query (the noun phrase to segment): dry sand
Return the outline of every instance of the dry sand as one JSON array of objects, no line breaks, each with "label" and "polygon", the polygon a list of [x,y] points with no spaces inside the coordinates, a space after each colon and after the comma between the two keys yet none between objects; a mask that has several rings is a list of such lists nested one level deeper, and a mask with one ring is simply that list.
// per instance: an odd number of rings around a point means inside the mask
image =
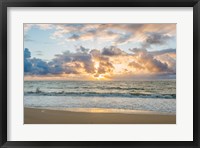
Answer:
[{"label": "dry sand", "polygon": [[93,113],[81,112],[61,111],[53,110],[41,109],[25,108],[24,111],[24,124],[176,124],[176,115],[169,115],[157,114],[135,113],[128,114],[120,113]]}]

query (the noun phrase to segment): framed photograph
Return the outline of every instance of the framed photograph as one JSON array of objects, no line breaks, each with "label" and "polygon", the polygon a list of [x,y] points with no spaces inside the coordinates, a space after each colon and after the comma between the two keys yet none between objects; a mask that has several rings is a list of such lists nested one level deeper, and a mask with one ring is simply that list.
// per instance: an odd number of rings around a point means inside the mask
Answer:
[{"label": "framed photograph", "polygon": [[1,117],[0,124],[1,130],[0,135],[1,147],[117,147],[199,147],[199,83],[199,44],[200,8],[198,0],[165,0],[161,1],[155,0],[124,0],[93,1],[48,0],[3,0],[0,5],[1,15],[1,36],[0,40],[1,50],[0,56],[1,78],[0,100],[1,108],[0,113]]}]

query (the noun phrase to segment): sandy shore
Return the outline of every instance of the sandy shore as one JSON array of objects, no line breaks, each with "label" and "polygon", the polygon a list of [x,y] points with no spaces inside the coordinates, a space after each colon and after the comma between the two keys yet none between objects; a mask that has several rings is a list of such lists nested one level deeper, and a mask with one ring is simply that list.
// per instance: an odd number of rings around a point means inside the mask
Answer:
[{"label": "sandy shore", "polygon": [[93,113],[81,112],[61,111],[53,110],[41,109],[25,108],[24,111],[24,124],[176,124],[176,115],[171,115],[153,114],[147,113],[149,114],[143,113],[134,113],[130,114],[118,113]]}]

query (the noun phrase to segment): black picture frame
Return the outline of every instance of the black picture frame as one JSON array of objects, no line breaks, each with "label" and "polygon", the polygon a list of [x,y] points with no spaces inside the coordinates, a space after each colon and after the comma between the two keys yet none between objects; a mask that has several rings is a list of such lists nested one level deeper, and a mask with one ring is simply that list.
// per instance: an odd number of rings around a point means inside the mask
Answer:
[{"label": "black picture frame", "polygon": [[[173,148],[177,147],[191,148],[200,147],[200,130],[199,126],[200,114],[199,88],[200,80],[199,82],[200,67],[199,69],[200,63],[200,36],[200,4],[199,0],[1,0],[0,3],[0,67],[0,126],[0,146],[3,148],[19,148],[26,147],[30,148],[35,147],[138,147],[142,148],[149,147],[158,147]],[[9,7],[193,7],[193,97],[193,141],[126,141],[128,142],[118,141],[115,142],[111,141],[87,141],[83,142],[79,141],[64,141],[60,142],[48,141],[7,141],[7,63],[7,8]]]}]

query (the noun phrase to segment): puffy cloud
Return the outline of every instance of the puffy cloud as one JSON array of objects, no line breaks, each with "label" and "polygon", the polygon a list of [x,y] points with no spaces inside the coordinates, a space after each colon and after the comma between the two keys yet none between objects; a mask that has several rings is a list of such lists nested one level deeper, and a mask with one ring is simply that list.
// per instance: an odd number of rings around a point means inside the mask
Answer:
[{"label": "puffy cloud", "polygon": [[146,41],[147,43],[152,44],[162,44],[166,42],[166,40],[167,40],[171,37],[169,36],[164,34],[158,33],[154,33],[156,32],[152,33],[149,33],[147,38]]},{"label": "puffy cloud", "polygon": [[82,70],[81,73],[93,73],[94,71],[94,66],[92,60],[91,55],[86,53],[75,53],[65,52],[62,54],[56,55],[56,56],[52,61],[48,62],[46,62],[40,59],[34,58],[31,59],[30,51],[26,48],[25,47],[24,54],[24,70],[26,74],[35,75],[55,74],[62,74],[64,73],[69,74],[71,73],[76,74],[80,73],[80,69]]},{"label": "puffy cloud", "polygon": [[81,36],[77,34],[73,34],[66,40],[74,40],[75,41],[79,39],[80,37]]},{"label": "puffy cloud", "polygon": [[142,47],[147,48],[147,47],[151,47],[151,45],[163,45],[167,43],[170,39],[174,38],[174,36],[169,36],[168,34],[164,34],[159,32],[150,32],[152,33],[147,33],[147,36],[145,40],[142,45]]},{"label": "puffy cloud", "polygon": [[[157,55],[162,55],[162,54],[174,51],[175,50],[170,49],[162,50],[164,51],[153,52],[149,52],[145,49],[134,48],[129,50],[135,53],[133,56],[134,56],[134,61],[130,62],[129,65],[129,66],[133,67],[138,70],[145,69],[149,72],[164,73],[175,73],[175,68],[173,67],[176,67],[175,60],[174,58],[173,60],[173,64],[171,61],[168,61],[173,59],[169,56],[167,54],[164,59],[164,57],[161,58],[161,57]],[[158,56],[155,56],[156,55]]]},{"label": "puffy cloud", "polygon": [[30,71],[31,69],[32,64],[31,63],[29,60],[30,57],[31,59],[31,54],[29,50],[26,48],[24,50],[24,71],[25,73]]},{"label": "puffy cloud", "polygon": [[47,63],[40,59],[36,59],[36,58],[31,59],[31,51],[30,53],[29,49],[25,48],[24,51],[24,72],[32,75],[44,75],[49,73],[49,68]]},{"label": "puffy cloud", "polygon": [[161,61],[167,63],[168,67],[170,71],[170,72],[175,73],[176,73],[176,54],[175,49],[166,49],[168,50],[163,50],[163,52],[161,51],[157,52],[153,52],[153,54],[156,59]]},{"label": "puffy cloud", "polygon": [[[134,61],[131,62],[127,65],[133,67],[138,70],[142,70],[145,69],[143,66],[138,63]],[[126,70],[127,72],[127,69]]]},{"label": "puffy cloud", "polygon": [[[63,54],[57,55],[56,54],[56,58],[52,60],[52,62],[58,65],[62,65],[62,66],[65,70],[64,69],[64,73],[68,73],[68,71],[76,71],[77,74],[78,70],[77,68],[78,68],[76,64],[75,65],[71,64],[71,66],[65,63],[71,63],[78,62],[82,63],[83,67],[85,71],[85,72],[90,73],[92,73],[94,70],[94,68],[91,55],[86,53],[76,53],[64,52]],[[73,68],[74,70],[71,69]],[[70,69],[68,68],[70,67]]]},{"label": "puffy cloud", "polygon": [[24,58],[26,59],[31,57],[31,54],[28,48],[25,48],[24,51]]},{"label": "puffy cloud", "polygon": [[91,49],[87,48],[86,48],[82,46],[79,47],[75,50],[78,52],[86,53]]},{"label": "puffy cloud", "polygon": [[101,53],[102,55],[113,56],[122,55],[124,52],[120,49],[114,46],[109,46],[111,47],[107,47],[103,48]]},{"label": "puffy cloud", "polygon": [[77,47],[77,53],[72,53],[68,51],[61,54],[55,55],[55,58],[48,62],[44,61],[45,60],[35,58],[31,58],[31,53],[26,47],[24,50],[24,69],[25,75],[33,75],[39,76],[52,75],[56,76],[57,75],[64,76],[74,74],[72,75],[80,76],[87,75],[91,77],[97,77],[103,76],[107,78],[114,78],[121,75],[126,77],[126,75],[131,75],[135,77],[137,75],[176,75],[176,62],[175,49],[168,49],[157,51],[149,51],[145,49],[141,48],[134,48],[129,50],[133,53],[125,53],[119,48],[113,46],[104,48],[102,50],[94,49],[89,49],[82,46]]},{"label": "puffy cloud", "polygon": [[101,54],[99,50],[95,49],[94,49],[90,51],[90,53],[93,57],[98,58],[102,55]]},{"label": "puffy cloud", "polygon": [[50,72],[49,68],[48,63],[40,59],[39,59],[34,58],[30,60],[31,64],[32,64],[31,67],[31,74],[38,75],[45,75],[49,73]]}]

